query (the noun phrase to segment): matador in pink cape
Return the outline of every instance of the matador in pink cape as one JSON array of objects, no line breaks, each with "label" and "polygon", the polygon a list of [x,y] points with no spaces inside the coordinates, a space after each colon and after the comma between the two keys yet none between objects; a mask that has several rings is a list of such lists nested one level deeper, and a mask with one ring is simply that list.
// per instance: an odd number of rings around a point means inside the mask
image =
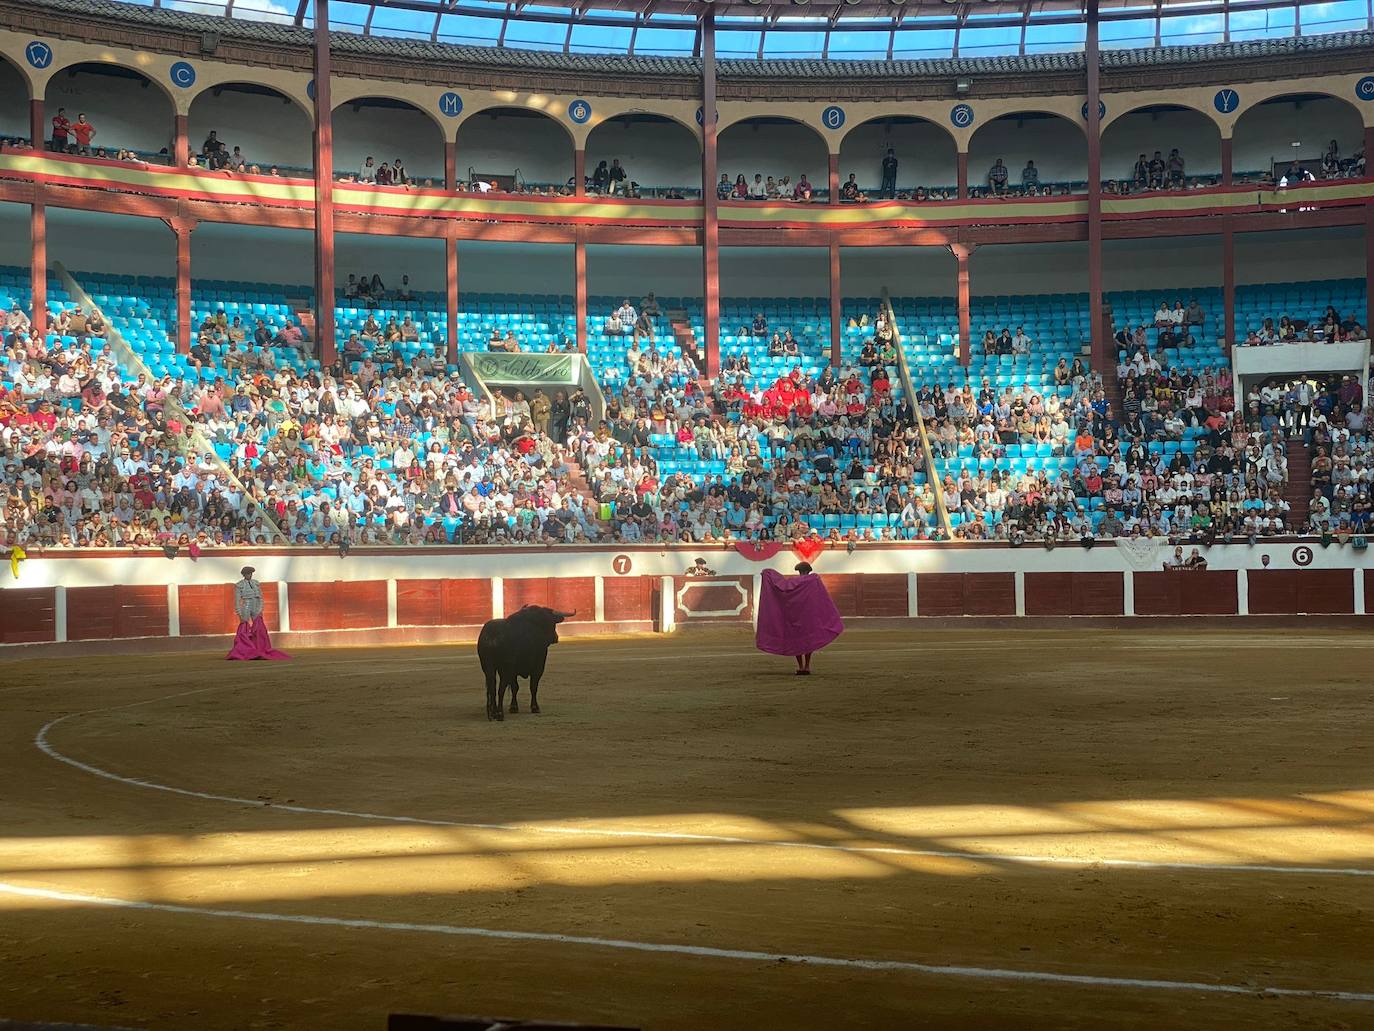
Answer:
[{"label": "matador in pink cape", "polygon": [[762,575],[762,586],[758,603],[757,647],[764,652],[795,657],[797,664],[796,675],[810,675],[812,654],[835,640],[844,630],[842,619],[820,578],[815,576],[810,565],[802,561],[795,568],[798,576],[788,577],[773,570],[765,570]]},{"label": "matador in pink cape", "polygon": [[246,566],[241,571],[242,579],[235,586],[235,609],[240,621],[233,646],[226,658],[230,660],[284,660],[290,657],[272,647],[267,627],[263,618],[263,601],[260,585],[252,579],[254,567]]}]

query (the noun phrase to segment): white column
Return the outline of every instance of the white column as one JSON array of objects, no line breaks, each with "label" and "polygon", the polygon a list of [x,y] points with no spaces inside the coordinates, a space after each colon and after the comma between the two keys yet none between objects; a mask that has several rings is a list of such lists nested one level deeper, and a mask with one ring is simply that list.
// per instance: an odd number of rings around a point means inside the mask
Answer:
[{"label": "white column", "polygon": [[57,643],[64,643],[68,641],[67,598],[67,589],[63,586],[56,586],[55,591],[54,605],[55,639]]},{"label": "white column", "polygon": [[181,637],[179,606],[179,589],[177,584],[167,584],[168,622],[168,633],[170,637]]},{"label": "white column", "polygon": [[398,609],[397,600],[397,582],[394,578],[386,580],[387,590],[387,628],[394,628],[398,626],[398,622],[397,613]]},{"label": "white column", "polygon": [[1014,583],[1015,611],[1015,616],[1025,616],[1026,612],[1025,595],[1025,572],[1017,569],[1014,573]]},{"label": "white column", "polygon": [[605,607],[604,578],[600,576],[594,577],[594,618],[597,623],[605,623]]},{"label": "white column", "polygon": [[1241,615],[1250,615],[1248,596],[1248,571],[1243,568],[1237,570],[1238,612]]},{"label": "white column", "polygon": [[917,575],[914,571],[907,574],[908,612],[908,618],[916,618],[918,614],[917,581]]},{"label": "white column", "polygon": [[284,632],[290,632],[289,592],[287,582],[283,580],[277,581],[279,609],[279,631]]},{"label": "white column", "polygon": [[492,603],[492,618],[503,618],[505,614],[504,611],[504,588],[503,579],[499,577],[494,577],[491,579]]},{"label": "white column", "polygon": [[1127,616],[1136,616],[1133,572],[1129,569],[1123,572],[1123,613]]},{"label": "white column", "polygon": [[667,633],[673,632],[675,628],[675,602],[673,580],[671,576],[661,577],[661,616],[660,620],[662,632]]},{"label": "white column", "polygon": [[1353,595],[1354,601],[1354,613],[1360,615],[1366,615],[1365,579],[1362,568],[1357,567],[1352,570],[1354,591]]},{"label": "white column", "polygon": [[762,579],[761,574],[755,574],[752,578],[752,624],[757,630],[759,614],[759,600],[761,596],[762,586]]}]

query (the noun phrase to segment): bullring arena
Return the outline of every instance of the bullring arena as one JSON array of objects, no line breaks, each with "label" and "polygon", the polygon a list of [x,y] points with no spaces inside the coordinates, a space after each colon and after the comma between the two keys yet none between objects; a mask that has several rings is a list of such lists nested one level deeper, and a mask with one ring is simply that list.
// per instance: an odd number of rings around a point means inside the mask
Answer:
[{"label": "bullring arena", "polygon": [[1374,1029],[1373,429],[1368,410],[1374,299],[1374,0],[3,0],[0,4],[0,1031],[674,1031]]}]

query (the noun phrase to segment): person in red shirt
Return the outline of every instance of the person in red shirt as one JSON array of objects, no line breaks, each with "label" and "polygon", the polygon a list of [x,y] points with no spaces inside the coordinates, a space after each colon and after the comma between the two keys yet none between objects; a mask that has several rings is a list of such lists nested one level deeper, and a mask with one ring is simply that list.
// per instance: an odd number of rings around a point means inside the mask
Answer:
[{"label": "person in red shirt", "polygon": [[75,137],[78,150],[81,154],[90,155],[90,144],[97,132],[96,128],[87,120],[84,113],[79,113],[77,122],[70,125],[71,132]]},{"label": "person in red shirt", "polygon": [[59,108],[52,120],[52,132],[51,149],[56,152],[65,152],[68,148],[71,123],[65,114],[65,108]]}]

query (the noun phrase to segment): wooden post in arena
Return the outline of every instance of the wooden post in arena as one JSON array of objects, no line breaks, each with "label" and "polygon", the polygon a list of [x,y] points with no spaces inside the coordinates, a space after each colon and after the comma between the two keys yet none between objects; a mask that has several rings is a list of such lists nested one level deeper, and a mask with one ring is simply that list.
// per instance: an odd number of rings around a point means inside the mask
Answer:
[{"label": "wooden post in arena", "polygon": [[971,315],[969,259],[974,249],[974,245],[953,243],[949,245],[957,261],[957,298],[959,331],[958,354],[960,363],[966,367],[971,363]]},{"label": "wooden post in arena", "polygon": [[32,147],[37,153],[45,150],[45,140],[47,131],[44,100],[40,97],[36,97],[30,100],[30,134]]},{"label": "wooden post in arena", "polygon": [[1091,339],[1091,366],[1104,377],[1110,373],[1108,354],[1109,339],[1103,324],[1103,246],[1102,213],[1100,57],[1099,46],[1099,0],[1088,0],[1085,57],[1087,73],[1086,124],[1088,151],[1088,201],[1087,224],[1088,250],[1088,283]]},{"label": "wooden post in arena", "polygon": [[189,115],[178,113],[174,119],[173,156],[175,168],[186,168],[189,161]]},{"label": "wooden post in arena", "polygon": [[457,365],[458,361],[459,345],[458,337],[459,283],[458,240],[455,234],[455,225],[451,222],[447,228],[445,239],[446,267],[446,323],[447,343],[445,360],[448,365]]},{"label": "wooden post in arena", "polygon": [[704,332],[704,350],[708,376],[716,376],[719,370],[720,301],[719,296],[719,231],[718,200],[716,190],[717,168],[717,138],[715,28],[714,10],[707,9],[701,16],[702,100],[702,127],[703,139],[702,188],[703,215],[702,236]]},{"label": "wooden post in arena", "polygon": [[1228,354],[1235,341],[1236,322],[1235,309],[1235,237],[1232,217],[1229,213],[1223,215],[1222,254],[1223,270],[1223,319],[1221,331]]},{"label": "wooden post in arena", "polygon": [[456,142],[448,139],[445,143],[445,153],[444,157],[445,169],[445,185],[448,190],[453,191],[457,189],[457,165]]},{"label": "wooden post in arena", "polygon": [[46,332],[47,298],[46,293],[47,273],[45,188],[41,181],[32,184],[31,219],[31,279],[32,313],[31,322],[35,336],[41,338]]},{"label": "wooden post in arena", "polygon": [[314,20],[315,110],[314,159],[315,187],[315,271],[316,299],[315,326],[319,361],[326,366],[334,364],[336,353],[334,309],[335,287],[334,213],[332,203],[333,159],[332,139],[331,64],[329,44],[329,0],[316,0]]},{"label": "wooden post in arena", "polygon": [[585,231],[579,226],[575,231],[574,255],[575,261],[575,299],[576,341],[578,351],[584,355],[587,351],[587,334],[588,300],[586,262],[586,250]]},{"label": "wooden post in arena", "polygon": [[585,149],[577,148],[574,153],[574,197],[582,197],[586,196]]},{"label": "wooden post in arena", "polygon": [[841,294],[841,273],[840,246],[838,238],[832,231],[829,240],[830,342],[830,363],[837,368],[841,365],[841,349],[843,328],[842,321]]},{"label": "wooden post in arena", "polygon": [[1233,140],[1229,137],[1221,139],[1221,186],[1226,187],[1233,185]]},{"label": "wooden post in arena", "polygon": [[957,195],[959,200],[968,200],[968,153],[964,151],[959,151],[956,156],[957,164]]},{"label": "wooden post in arena", "polygon": [[191,274],[191,236],[198,222],[192,218],[178,217],[166,221],[176,237],[176,286],[175,290],[176,312],[176,349],[179,354],[189,354],[191,332],[191,295],[192,291]]},{"label": "wooden post in arena", "polygon": [[838,205],[840,201],[840,186],[839,155],[832,152],[829,156],[828,169],[828,200],[831,205]]}]

